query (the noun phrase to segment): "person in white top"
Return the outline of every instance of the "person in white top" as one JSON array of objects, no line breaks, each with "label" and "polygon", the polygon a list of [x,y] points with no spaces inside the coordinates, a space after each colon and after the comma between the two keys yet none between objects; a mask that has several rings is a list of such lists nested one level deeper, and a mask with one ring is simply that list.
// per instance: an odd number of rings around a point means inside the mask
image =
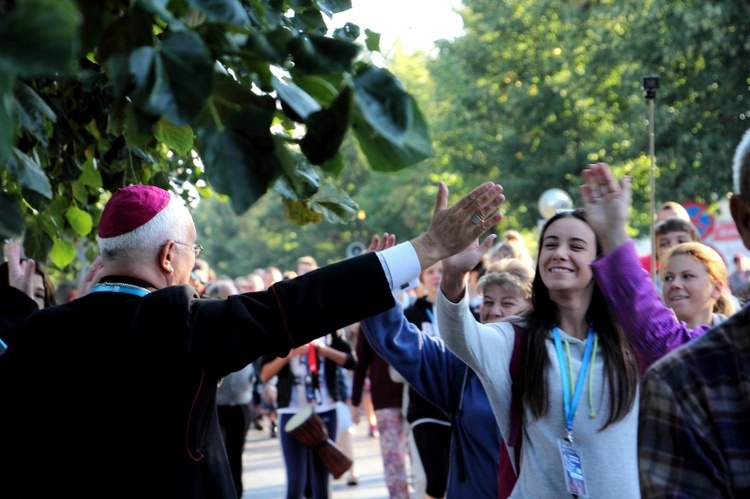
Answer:
[{"label": "person in white top", "polygon": [[[602,291],[595,282],[591,264],[603,251],[584,210],[561,210],[547,221],[541,233],[532,293],[533,306],[522,318],[525,354],[523,376],[515,380],[520,386],[524,434],[518,479],[511,498],[557,497],[636,498],[640,496],[637,463],[637,429],[639,368],[634,351],[623,330],[613,318]],[[507,322],[480,324],[470,314],[465,287],[465,276],[489,246],[485,241],[443,261],[443,277],[437,303],[437,316],[445,344],[476,372],[486,390],[504,441],[509,437],[513,386],[508,368],[514,349],[515,334],[512,324]],[[581,189],[588,210],[595,197]]]}]

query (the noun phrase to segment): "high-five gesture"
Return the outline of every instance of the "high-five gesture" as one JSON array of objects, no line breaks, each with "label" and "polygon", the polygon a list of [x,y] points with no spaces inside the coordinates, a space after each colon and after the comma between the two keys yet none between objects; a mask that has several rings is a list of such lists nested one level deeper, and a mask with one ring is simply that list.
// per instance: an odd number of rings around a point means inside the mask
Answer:
[{"label": "high-five gesture", "polygon": [[479,237],[502,220],[503,214],[499,212],[495,212],[505,200],[502,186],[489,182],[477,187],[453,206],[447,208],[448,191],[447,187],[441,180],[434,210],[428,231],[410,241],[418,254],[422,270],[447,257],[455,254],[477,241]]}]

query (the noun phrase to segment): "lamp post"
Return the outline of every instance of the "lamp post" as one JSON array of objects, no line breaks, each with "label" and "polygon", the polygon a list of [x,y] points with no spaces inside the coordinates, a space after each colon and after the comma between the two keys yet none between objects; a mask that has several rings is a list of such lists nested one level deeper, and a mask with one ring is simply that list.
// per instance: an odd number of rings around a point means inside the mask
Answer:
[{"label": "lamp post", "polygon": [[652,281],[656,282],[655,232],[654,227],[655,211],[655,183],[654,122],[654,101],[656,97],[656,93],[660,86],[660,77],[654,75],[643,77],[642,86],[645,93],[645,97],[649,104],[649,139],[650,169],[649,175],[650,191],[650,231],[651,247],[650,264]]}]

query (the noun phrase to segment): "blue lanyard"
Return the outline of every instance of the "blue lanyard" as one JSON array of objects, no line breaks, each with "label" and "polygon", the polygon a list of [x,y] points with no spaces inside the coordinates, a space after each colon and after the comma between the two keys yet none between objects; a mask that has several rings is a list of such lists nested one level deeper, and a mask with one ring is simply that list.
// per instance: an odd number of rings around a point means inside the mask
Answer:
[{"label": "blue lanyard", "polygon": [[432,311],[430,308],[426,308],[425,311],[430,321],[430,323],[434,323],[435,321],[435,319]]},{"label": "blue lanyard", "polygon": [[90,292],[92,293],[97,292],[111,292],[124,293],[138,296],[142,297],[149,293],[150,291],[146,289],[133,287],[128,287],[108,284],[104,284],[98,284],[93,287]]},{"label": "blue lanyard", "polygon": [[573,421],[582,392],[592,354],[595,334],[590,326],[587,337],[585,350],[578,376],[576,384],[575,391],[571,401],[570,390],[570,381],[568,377],[568,364],[563,353],[562,345],[558,328],[554,325],[553,332],[554,338],[561,374],[563,389],[563,398],[566,423],[566,428],[571,439]]}]

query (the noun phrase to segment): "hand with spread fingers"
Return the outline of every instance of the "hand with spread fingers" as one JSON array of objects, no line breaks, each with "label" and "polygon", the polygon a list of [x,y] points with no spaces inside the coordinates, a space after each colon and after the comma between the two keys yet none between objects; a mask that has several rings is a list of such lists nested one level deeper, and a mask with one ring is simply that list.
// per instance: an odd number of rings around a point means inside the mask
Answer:
[{"label": "hand with spread fingers", "polygon": [[463,297],[467,274],[478,264],[482,257],[492,246],[497,236],[493,234],[486,237],[481,244],[476,240],[461,252],[455,255],[445,258],[443,262],[441,284],[441,290],[450,301],[457,302]]},{"label": "hand with spread fingers", "polygon": [[485,183],[476,188],[451,207],[447,207],[448,187],[441,181],[438,188],[434,212],[428,230],[411,241],[419,257],[421,268],[424,269],[449,256],[456,254],[478,240],[478,238],[501,221],[503,217],[502,212],[496,212],[505,199],[502,186],[491,182]]},{"label": "hand with spread fingers", "polygon": [[91,290],[99,281],[104,274],[104,269],[101,255],[96,257],[96,258],[88,268],[86,272],[77,287],[77,292],[76,297],[81,297],[89,293]]},{"label": "hand with spread fingers", "polygon": [[602,248],[606,254],[630,240],[626,228],[631,206],[631,184],[630,177],[626,176],[618,182],[610,167],[605,163],[589,164],[583,171],[585,184],[581,185],[579,190],[588,223],[592,228],[602,244]]},{"label": "hand with spread fingers", "polygon": [[376,234],[372,236],[370,244],[366,250],[362,253],[367,253],[380,251],[394,246],[396,242],[396,238],[395,235],[384,232],[381,237]]},{"label": "hand with spread fingers", "polygon": [[8,282],[10,286],[19,290],[34,300],[34,276],[36,268],[36,262],[32,259],[22,259],[21,253],[21,247],[19,243],[15,241],[9,241],[7,248],[8,260]]}]

